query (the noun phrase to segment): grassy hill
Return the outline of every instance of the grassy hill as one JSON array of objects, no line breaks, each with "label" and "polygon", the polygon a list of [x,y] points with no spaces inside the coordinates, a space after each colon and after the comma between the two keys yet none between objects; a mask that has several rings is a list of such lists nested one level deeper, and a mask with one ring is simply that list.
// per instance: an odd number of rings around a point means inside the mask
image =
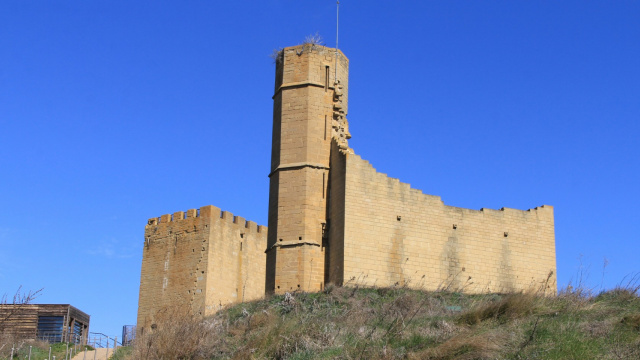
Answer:
[{"label": "grassy hill", "polygon": [[259,301],[236,305],[203,320],[192,317],[177,309],[168,309],[159,315],[156,331],[138,339],[128,358],[145,359],[430,359],[640,359],[640,307],[639,286],[628,286],[593,295],[574,289],[564,290],[557,296],[542,296],[535,293],[469,295],[453,292],[428,292],[397,288],[351,288],[329,287],[322,293],[295,293],[290,296],[275,296]]}]

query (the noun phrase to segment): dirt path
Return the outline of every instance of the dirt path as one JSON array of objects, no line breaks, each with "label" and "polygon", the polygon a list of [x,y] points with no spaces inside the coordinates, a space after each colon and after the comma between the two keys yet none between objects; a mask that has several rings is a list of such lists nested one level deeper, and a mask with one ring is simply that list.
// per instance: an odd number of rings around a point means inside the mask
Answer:
[{"label": "dirt path", "polygon": [[107,350],[110,357],[113,353],[115,349],[109,348],[110,349],[104,348],[97,348],[99,349],[88,351],[86,353],[86,358],[84,352],[81,352],[72,358],[72,360],[107,360]]}]

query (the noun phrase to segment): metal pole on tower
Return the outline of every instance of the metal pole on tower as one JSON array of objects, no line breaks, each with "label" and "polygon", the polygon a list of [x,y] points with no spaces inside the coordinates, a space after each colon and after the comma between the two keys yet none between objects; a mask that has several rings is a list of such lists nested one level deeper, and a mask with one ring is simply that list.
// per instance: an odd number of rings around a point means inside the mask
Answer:
[{"label": "metal pole on tower", "polygon": [[334,78],[334,82],[337,83],[337,72],[338,52],[338,43],[339,23],[339,0],[337,0],[336,24],[336,42],[335,59]]}]

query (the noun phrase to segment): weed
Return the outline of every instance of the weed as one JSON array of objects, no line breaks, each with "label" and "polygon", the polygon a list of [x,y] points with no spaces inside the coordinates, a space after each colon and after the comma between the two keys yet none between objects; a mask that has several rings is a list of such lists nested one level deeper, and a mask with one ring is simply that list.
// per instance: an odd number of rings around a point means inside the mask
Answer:
[{"label": "weed", "polygon": [[460,321],[469,325],[474,325],[489,319],[495,319],[503,322],[507,320],[511,320],[529,315],[537,308],[538,297],[535,293],[529,292],[524,293],[518,293],[506,295],[501,299],[481,303],[477,306],[467,311],[460,316]]},{"label": "weed", "polygon": [[327,286],[323,292],[271,296],[262,300],[235,305],[203,320],[179,311],[168,310],[156,317],[157,328],[150,334],[138,338],[131,354],[130,359],[425,359],[522,359],[539,358],[550,359],[637,358],[640,351],[640,301],[634,288],[621,287],[592,296],[582,289],[565,289],[557,296],[546,296],[544,289],[516,294],[469,294],[441,291],[432,292],[411,290],[404,286],[381,288]]},{"label": "weed", "polygon": [[133,349],[130,345],[125,347],[120,347],[115,350],[113,354],[109,358],[109,360],[123,360],[127,359],[131,357],[133,353]]},{"label": "weed", "polygon": [[305,37],[304,44],[307,45],[323,45],[324,41],[321,35],[317,32],[314,34],[312,34]]},{"label": "weed", "polygon": [[636,315],[631,315],[623,317],[621,321],[622,323],[627,325],[638,331],[640,331],[640,314],[634,314]]}]

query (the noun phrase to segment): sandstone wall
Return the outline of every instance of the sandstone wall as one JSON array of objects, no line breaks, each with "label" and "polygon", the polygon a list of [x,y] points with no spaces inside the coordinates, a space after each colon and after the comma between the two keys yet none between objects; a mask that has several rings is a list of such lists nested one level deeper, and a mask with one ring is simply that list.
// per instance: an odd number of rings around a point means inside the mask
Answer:
[{"label": "sandstone wall", "polygon": [[212,206],[199,208],[149,219],[145,232],[137,324],[140,332],[152,325],[157,312],[162,309],[175,306],[187,306],[192,313],[203,315],[209,314],[230,303],[259,298],[264,295],[264,284],[266,261],[265,254],[267,229],[263,227]]},{"label": "sandstone wall", "polygon": [[267,228],[225,211],[221,212],[218,208],[212,207],[212,214],[221,214],[217,216],[212,216],[212,229],[209,244],[209,259],[207,263],[206,290],[206,314],[212,314],[222,306],[234,303],[248,301],[264,297],[265,291],[265,280],[266,258],[265,253],[267,237]]},{"label": "sandstone wall", "polygon": [[[498,210],[471,210],[444,205],[440,197],[428,195],[375,170],[368,162],[353,154],[346,154],[345,162],[344,240],[336,245],[340,250],[332,249],[337,261],[332,261],[330,272],[343,272],[344,284],[358,284],[373,286],[407,285],[413,288],[463,290],[469,292],[509,292],[544,286],[554,294],[556,290],[555,273],[556,269],[553,207],[543,206],[524,211],[506,208]],[[339,175],[333,174],[332,180]]]},{"label": "sandstone wall", "polygon": [[[326,254],[323,242],[323,229],[326,223],[331,140],[334,129],[334,116],[336,79],[336,50],[317,45],[306,44],[283,49],[276,61],[276,74],[274,102],[269,208],[269,233],[267,249],[267,266],[265,284],[267,292],[282,293],[288,291],[319,291],[324,287]],[[342,96],[340,105],[343,113],[347,110],[348,74],[348,59],[338,50],[337,75]]]}]

